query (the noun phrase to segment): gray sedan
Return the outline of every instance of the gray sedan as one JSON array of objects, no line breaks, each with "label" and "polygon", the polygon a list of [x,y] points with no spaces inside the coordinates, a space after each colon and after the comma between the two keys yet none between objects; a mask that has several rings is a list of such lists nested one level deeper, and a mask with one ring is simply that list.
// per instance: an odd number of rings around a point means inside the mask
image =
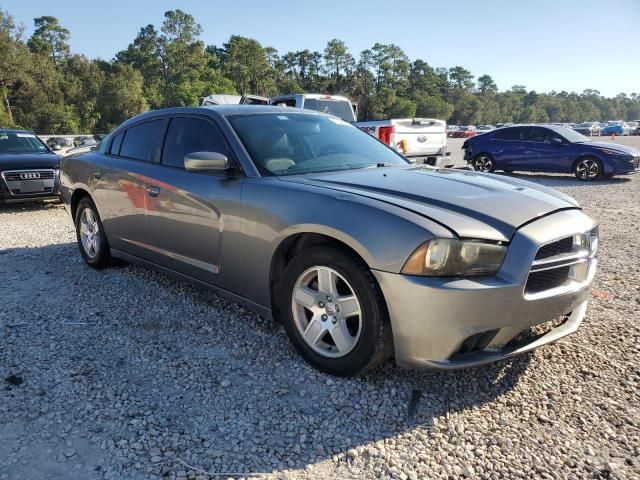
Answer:
[{"label": "gray sedan", "polygon": [[530,350],[576,331],[585,314],[589,291],[596,269],[597,227],[573,199],[554,190],[519,180],[468,171],[442,170],[409,164],[402,156],[359,129],[335,117],[288,108],[260,106],[217,106],[159,110],[134,117],[115,129],[97,150],[63,159],[61,167],[61,196],[75,223],[80,253],[88,266],[103,268],[115,257],[148,266],[218,292],[263,315],[281,321],[294,346],[310,364],[328,373],[345,376],[365,372],[393,356],[401,367],[458,368],[482,364]]}]

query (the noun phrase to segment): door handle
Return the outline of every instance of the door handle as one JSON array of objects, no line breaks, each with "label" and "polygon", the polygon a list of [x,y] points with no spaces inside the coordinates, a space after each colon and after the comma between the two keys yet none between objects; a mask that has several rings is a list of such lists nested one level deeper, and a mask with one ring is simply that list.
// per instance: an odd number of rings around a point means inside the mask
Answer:
[{"label": "door handle", "polygon": [[93,172],[92,177],[97,180],[102,178],[102,171],[98,170]]},{"label": "door handle", "polygon": [[149,186],[145,188],[149,196],[153,197],[157,197],[158,196],[160,192],[160,188],[156,186]]}]

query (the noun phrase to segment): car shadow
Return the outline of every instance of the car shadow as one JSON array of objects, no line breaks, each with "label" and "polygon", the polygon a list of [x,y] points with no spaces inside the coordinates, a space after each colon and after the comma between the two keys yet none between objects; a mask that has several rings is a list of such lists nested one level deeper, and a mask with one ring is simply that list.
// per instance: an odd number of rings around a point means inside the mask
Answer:
[{"label": "car shadow", "polygon": [[[465,412],[496,400],[516,387],[531,363],[532,353],[481,367],[456,371],[405,371],[389,362],[363,377],[346,379],[332,377],[312,369],[296,353],[279,324],[264,319],[212,293],[139,266],[124,264],[97,271],[84,265],[73,242],[42,247],[0,250],[0,295],[4,300],[3,313],[0,318],[0,374],[20,375],[24,383],[5,392],[7,409],[26,419],[34,408],[64,424],[72,424],[96,446],[106,441],[106,462],[160,476],[188,469],[185,464],[207,472],[234,471],[242,473],[296,470],[324,461],[337,461],[346,472],[346,460],[356,455],[369,458],[369,449],[405,434],[458,436]],[[149,464],[149,451],[157,448],[161,453]],[[28,427],[36,430],[49,422],[34,421]],[[490,408],[507,408],[499,402]]]}]

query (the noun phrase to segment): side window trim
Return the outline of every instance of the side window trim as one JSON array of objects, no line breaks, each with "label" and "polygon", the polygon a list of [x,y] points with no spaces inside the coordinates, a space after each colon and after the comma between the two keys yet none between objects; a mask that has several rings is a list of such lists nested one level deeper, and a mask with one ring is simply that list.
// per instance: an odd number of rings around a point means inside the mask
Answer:
[{"label": "side window trim", "polygon": [[[114,135],[113,135],[110,141],[109,146],[107,151],[109,156],[110,155],[115,156],[119,156],[119,152],[121,148],[126,133],[126,129],[124,129],[119,131]],[[122,137],[119,143],[118,148],[118,152],[114,152],[113,149],[114,144],[116,140],[121,134]]]}]

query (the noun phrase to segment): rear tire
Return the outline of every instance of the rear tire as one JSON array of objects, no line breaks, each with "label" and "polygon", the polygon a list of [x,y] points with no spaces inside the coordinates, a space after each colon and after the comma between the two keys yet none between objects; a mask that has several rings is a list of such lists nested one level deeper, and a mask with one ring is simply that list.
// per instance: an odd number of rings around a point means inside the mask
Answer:
[{"label": "rear tire", "polygon": [[103,226],[95,205],[89,197],[85,197],[80,200],[76,210],[75,221],[77,241],[80,252],[85,262],[92,268],[101,269],[108,265],[111,258],[110,254],[109,245],[104,230]]},{"label": "rear tire", "polygon": [[493,173],[495,170],[495,165],[496,167],[495,161],[491,155],[485,153],[481,153],[476,156],[473,161],[473,166],[475,171],[487,173]]},{"label": "rear tire", "polygon": [[286,268],[281,282],[277,289],[277,302],[283,326],[295,348],[308,363],[319,370],[337,376],[350,376],[364,373],[381,364],[391,356],[393,349],[392,333],[385,302],[379,287],[371,271],[363,261],[348,251],[326,246],[316,246],[303,251],[292,260]]}]

